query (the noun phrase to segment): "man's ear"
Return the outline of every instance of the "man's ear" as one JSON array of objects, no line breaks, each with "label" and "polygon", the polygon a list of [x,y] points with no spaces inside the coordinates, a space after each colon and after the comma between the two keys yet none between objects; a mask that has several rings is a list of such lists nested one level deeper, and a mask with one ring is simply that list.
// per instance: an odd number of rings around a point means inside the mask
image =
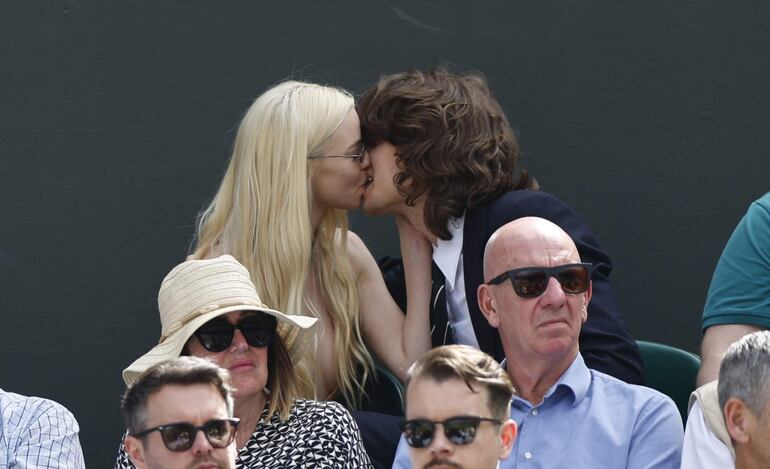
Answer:
[{"label": "man's ear", "polygon": [[513,448],[514,442],[517,435],[517,426],[514,420],[509,419],[502,424],[501,431],[502,451],[499,459],[503,459],[507,458],[510,454]]},{"label": "man's ear", "polygon": [[590,281],[588,290],[582,294],[583,301],[582,320],[583,324],[587,319],[587,308],[592,296],[592,283]]},{"label": "man's ear", "polygon": [[496,302],[491,292],[491,286],[482,283],[477,290],[477,300],[481,311],[491,326],[497,328],[499,325],[499,319]]},{"label": "man's ear", "polygon": [[726,402],[723,410],[726,426],[732,440],[737,443],[749,443],[751,432],[756,422],[755,417],[744,401],[736,397],[732,397]]},{"label": "man's ear", "polygon": [[146,468],[143,444],[141,440],[132,436],[127,435],[124,440],[124,445],[126,453],[128,454],[137,469],[142,469]]}]

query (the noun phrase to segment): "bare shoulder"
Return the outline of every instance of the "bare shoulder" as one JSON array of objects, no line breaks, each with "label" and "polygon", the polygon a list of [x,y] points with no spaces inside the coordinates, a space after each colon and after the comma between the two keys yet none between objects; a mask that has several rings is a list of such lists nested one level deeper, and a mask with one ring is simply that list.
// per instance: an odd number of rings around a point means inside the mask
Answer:
[{"label": "bare shoulder", "polygon": [[376,268],[376,264],[370,252],[361,238],[357,234],[352,231],[347,231],[347,252],[352,266],[356,274],[359,275],[374,265]]}]

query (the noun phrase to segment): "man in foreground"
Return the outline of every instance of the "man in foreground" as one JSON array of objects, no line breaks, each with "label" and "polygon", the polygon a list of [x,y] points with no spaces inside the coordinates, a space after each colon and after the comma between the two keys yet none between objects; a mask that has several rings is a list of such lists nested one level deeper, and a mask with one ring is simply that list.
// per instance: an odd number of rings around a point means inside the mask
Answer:
[{"label": "man in foreground", "polygon": [[238,420],[233,417],[233,404],[227,372],[205,359],[193,357],[181,357],[163,362],[148,369],[125,393],[122,405],[128,433],[125,439],[125,448],[135,466],[140,469],[188,468],[233,469],[236,457],[234,441]]},{"label": "man in foreground", "polygon": [[510,454],[516,434],[516,425],[510,418],[511,383],[503,368],[490,356],[472,347],[460,345],[450,345],[436,348],[428,352],[409,369],[406,385],[406,419],[402,427],[410,455],[412,468],[435,467],[443,465],[458,468],[493,469],[498,467],[498,462]]}]

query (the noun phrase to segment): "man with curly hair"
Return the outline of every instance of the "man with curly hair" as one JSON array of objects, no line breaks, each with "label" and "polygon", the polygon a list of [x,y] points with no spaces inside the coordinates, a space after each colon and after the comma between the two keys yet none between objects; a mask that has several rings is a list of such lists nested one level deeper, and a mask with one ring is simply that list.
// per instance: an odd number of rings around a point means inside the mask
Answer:
[{"label": "man with curly hair", "polygon": [[[539,190],[536,182],[517,163],[519,150],[516,138],[499,103],[494,99],[484,77],[477,73],[456,73],[441,67],[427,71],[411,71],[384,76],[361,96],[357,105],[369,157],[363,161],[369,176],[363,202],[363,210],[370,215],[394,214],[400,224],[407,222],[433,244],[435,297],[432,303],[433,344],[460,343],[477,347],[499,360],[505,357],[499,335],[484,318],[476,300],[476,291],[483,282],[483,254],[486,243],[495,230],[513,220],[528,216],[540,217],[554,222],[574,239],[582,259],[595,265],[592,278],[594,297],[580,335],[580,349],[588,367],[611,375],[630,383],[642,383],[642,363],[636,346],[627,329],[608,278],[613,265],[586,223],[567,205],[555,197]],[[382,267],[391,294],[403,305],[405,301],[404,279],[397,262],[386,261]]]}]

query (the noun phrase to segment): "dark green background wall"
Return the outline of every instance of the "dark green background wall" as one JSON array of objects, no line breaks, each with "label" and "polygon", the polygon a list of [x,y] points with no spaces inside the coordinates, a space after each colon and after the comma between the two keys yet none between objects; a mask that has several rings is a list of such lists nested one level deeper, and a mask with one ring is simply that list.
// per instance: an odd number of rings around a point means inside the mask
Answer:
[{"label": "dark green background wall", "polygon": [[[234,127],[252,99],[273,83],[288,77],[333,83],[359,92],[384,73],[443,62],[483,71],[520,135],[526,164],[545,188],[574,206],[588,221],[616,262],[613,280],[633,334],[697,351],[701,310],[710,275],[726,239],[749,203],[770,189],[770,166],[766,152],[769,136],[770,4],[763,2],[642,2],[617,0],[509,2],[427,1],[362,2],[64,1],[15,0],[0,5],[0,332],[0,386],[7,390],[50,397],[68,405],[82,424],[81,438],[90,467],[110,467],[122,430],[118,404],[123,385],[119,371],[158,340],[156,293],[163,275],[186,255],[195,215],[214,191],[226,161]],[[398,245],[389,221],[352,214],[353,225],[377,255],[394,254]]]}]

